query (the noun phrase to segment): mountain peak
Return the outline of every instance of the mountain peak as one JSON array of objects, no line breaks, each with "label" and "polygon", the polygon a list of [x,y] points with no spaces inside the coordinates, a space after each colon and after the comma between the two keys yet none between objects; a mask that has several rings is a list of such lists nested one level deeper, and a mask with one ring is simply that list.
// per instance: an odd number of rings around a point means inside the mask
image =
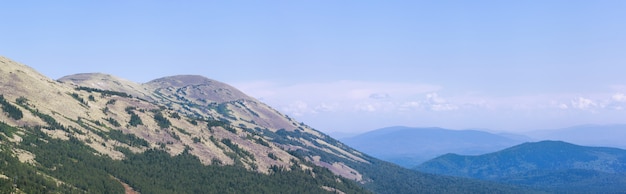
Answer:
[{"label": "mountain peak", "polygon": [[94,88],[104,90],[117,91],[122,92],[144,99],[149,100],[153,100],[148,89],[140,84],[121,78],[109,74],[99,73],[79,73],[81,74],[68,75],[57,80],[63,83],[68,83],[79,86]]},{"label": "mountain peak", "polygon": [[152,88],[161,93],[176,93],[187,98],[195,99],[199,99],[202,101],[208,101],[220,103],[240,100],[255,101],[255,100],[234,87],[227,84],[198,75],[178,75],[174,76],[170,76],[156,79],[144,84],[151,88]]},{"label": "mountain peak", "polygon": [[[2,81],[10,81],[14,82],[19,80],[14,80],[16,78],[20,80],[23,79],[27,79],[27,77],[31,77],[29,78],[34,79],[49,81],[53,81],[30,67],[14,61],[6,57],[0,56],[0,64],[3,66],[0,70],[0,75],[2,75]],[[10,80],[3,80],[8,79]]]},{"label": "mountain peak", "polygon": [[176,75],[174,76],[169,76],[156,79],[149,82],[148,83],[148,84],[153,83],[166,83],[172,85],[170,86],[178,87],[182,87],[192,85],[197,85],[212,84],[216,83],[225,84],[200,75]]},{"label": "mountain peak", "polygon": [[[66,91],[72,89],[47,77],[28,66],[19,63],[5,57],[0,56],[0,90],[5,97],[9,99],[14,99],[23,96],[30,96],[31,100],[36,101],[49,101],[49,99],[60,95],[59,90]],[[61,102],[52,101],[44,105],[45,106]]]},{"label": "mountain peak", "polygon": [[99,73],[78,73],[80,74],[75,74],[62,77],[57,80],[65,83],[70,83],[76,85],[88,86],[93,88],[104,89],[110,89],[111,85],[120,85],[129,84],[130,81],[119,78],[109,74]]}]

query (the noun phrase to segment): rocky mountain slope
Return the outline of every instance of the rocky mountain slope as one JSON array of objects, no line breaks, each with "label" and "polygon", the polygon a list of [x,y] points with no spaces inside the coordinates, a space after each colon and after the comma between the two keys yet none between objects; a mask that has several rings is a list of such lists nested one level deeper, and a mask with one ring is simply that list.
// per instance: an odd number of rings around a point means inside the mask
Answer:
[{"label": "rocky mountain slope", "polygon": [[[167,77],[154,80],[144,84],[137,84],[111,76],[103,76],[99,74],[79,74],[64,77],[58,80],[63,83],[70,83],[78,87],[94,87],[99,90],[112,91],[122,91],[132,94],[140,95],[139,99],[144,100],[149,103],[158,104],[171,113],[164,115],[166,120],[181,121],[180,116],[197,120],[219,121],[227,124],[232,131],[222,131],[225,136],[244,149],[254,154],[260,153],[264,154],[254,157],[263,160],[256,162],[260,172],[266,172],[271,165],[286,166],[293,157],[284,150],[297,149],[310,149],[323,150],[340,157],[362,162],[366,162],[359,153],[353,150],[346,151],[347,147],[341,148],[333,146],[323,140],[331,138],[319,132],[282,114],[268,106],[246,95],[240,91],[226,84],[200,76],[192,75],[184,75]],[[210,144],[200,144],[194,143],[193,137],[204,137],[201,142],[209,141],[209,136],[216,136],[216,131],[199,130],[195,131],[188,130],[178,134],[183,139],[176,151],[180,152],[186,146],[193,146],[195,154],[207,163],[215,159],[219,160],[226,164],[232,164],[236,162],[223,155],[215,155],[217,147]],[[261,144],[249,143],[249,139],[261,142],[269,142],[275,140],[269,136],[279,131],[286,133],[303,133],[311,135],[311,139],[297,138],[291,141],[300,142],[301,146],[275,144],[276,146],[265,146]],[[311,161],[321,166],[327,166],[334,172],[350,179],[362,180],[361,174],[339,162],[330,164],[312,157]],[[181,129],[194,128],[194,124],[186,121],[171,124]],[[134,134],[149,141],[158,141],[154,136],[163,136],[160,134]],[[273,153],[281,160],[274,160],[268,157],[266,153]],[[199,122],[197,126],[205,126],[205,123]],[[179,115],[171,118],[174,113]]]},{"label": "rocky mountain slope", "polygon": [[465,156],[454,154],[448,154],[426,162],[416,168],[416,170],[430,173],[498,181],[505,183],[511,183],[542,188],[560,192],[605,193],[612,193],[626,190],[626,150],[604,147],[585,147],[559,141],[543,141],[532,143],[526,143],[492,153],[478,156]]},{"label": "rocky mountain slope", "polygon": [[408,168],[412,168],[426,161],[447,153],[466,154],[472,155],[483,154],[496,151],[521,143],[523,141],[486,132],[474,130],[454,130],[439,128],[421,128],[403,127],[399,126],[379,129],[355,136],[354,137],[341,139],[341,141],[350,146],[363,152],[381,159],[395,163]]},{"label": "rocky mountain slope", "polygon": [[[120,189],[123,185],[128,193],[132,189],[150,193],[195,193],[210,190],[222,193],[238,193],[255,190],[269,192],[314,192],[363,193],[365,188],[378,193],[433,193],[466,191],[480,193],[484,191],[527,192],[522,189],[493,183],[418,173],[375,159],[349,147],[310,127],[291,118],[226,84],[200,76],[186,75],[161,78],[142,84],[103,74],[80,74],[63,77],[56,82],[21,64],[0,56],[0,85],[2,109],[0,116],[0,147],[5,166],[0,165],[0,188],[4,191],[31,193],[54,188],[61,192],[94,192]],[[208,178],[213,174],[222,174],[221,178]],[[12,179],[13,189],[1,186],[10,184]],[[175,184],[170,180],[180,180]]]}]

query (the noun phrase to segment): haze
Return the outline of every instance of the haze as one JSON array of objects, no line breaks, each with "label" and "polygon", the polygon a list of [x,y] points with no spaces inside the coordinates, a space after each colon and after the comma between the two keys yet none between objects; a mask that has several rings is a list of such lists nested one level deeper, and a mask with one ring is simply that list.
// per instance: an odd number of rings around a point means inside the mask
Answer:
[{"label": "haze", "polygon": [[111,74],[138,82],[146,82],[163,76],[181,74],[197,74],[228,83],[305,123],[324,132],[359,132],[394,125],[457,128],[483,128],[510,131],[565,127],[583,124],[604,124],[623,123],[626,104],[626,54],[626,11],[625,1],[369,1],[230,1],[226,2],[118,1],[93,2],[77,1],[50,1],[32,2],[12,1],[3,3],[0,17],[4,28],[0,32],[0,54],[30,66],[55,79],[71,74],[87,72],[99,72]]}]

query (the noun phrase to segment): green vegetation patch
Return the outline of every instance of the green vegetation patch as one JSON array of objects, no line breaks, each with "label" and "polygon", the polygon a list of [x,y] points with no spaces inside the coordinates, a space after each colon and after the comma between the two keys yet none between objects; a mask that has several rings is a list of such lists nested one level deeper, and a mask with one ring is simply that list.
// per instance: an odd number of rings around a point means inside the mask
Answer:
[{"label": "green vegetation patch", "polygon": [[[140,154],[134,154],[123,148],[115,147],[119,150],[123,150],[127,157],[123,160],[113,160],[108,157],[94,154],[95,151],[77,139],[63,140],[50,138],[37,128],[27,128],[27,135],[22,143],[13,145],[37,155],[34,159],[39,163],[37,167],[19,162],[15,156],[5,150],[12,149],[6,145],[0,145],[0,171],[10,179],[0,179],[0,193],[11,193],[16,191],[13,186],[14,180],[20,191],[27,193],[124,193],[124,188],[118,181],[126,183],[140,193],[297,193],[333,193],[323,189],[324,186],[337,189],[346,193],[368,193],[356,183],[333,174],[325,168],[313,166],[313,170],[302,170],[296,167],[289,171],[275,165],[269,175],[251,171],[241,167],[233,166],[203,165],[200,160],[186,149],[183,153],[172,157],[165,151],[152,149]],[[66,184],[57,185],[48,175]]]},{"label": "green vegetation patch", "polygon": [[71,93],[70,96],[72,96],[75,100],[79,101],[82,105],[88,105],[86,101],[81,97],[80,96],[79,94],[75,93]]},{"label": "green vegetation patch", "polygon": [[126,134],[124,133],[120,130],[111,130],[108,132],[108,136],[112,139],[116,140],[120,142],[128,144],[135,147],[139,146],[148,147],[149,143],[145,140],[136,136],[137,135],[131,134]]},{"label": "green vegetation patch", "polygon": [[3,95],[0,95],[0,103],[2,106],[2,110],[6,113],[7,113],[9,117],[15,120],[19,120],[23,118],[23,114],[21,110],[19,108],[8,102],[6,100]]},{"label": "green vegetation patch", "polygon": [[114,91],[97,89],[98,88],[92,88],[80,86],[81,87],[77,87],[76,90],[81,90],[89,92],[97,92],[102,94],[102,96],[109,96],[114,95],[127,98],[132,98],[132,95],[126,94],[128,93]]},{"label": "green vegetation patch", "polygon": [[113,125],[115,127],[121,127],[121,125],[118,121],[111,117],[108,118],[104,120],[108,121],[111,125]]},{"label": "green vegetation patch", "polygon": [[12,137],[14,133],[18,131],[18,129],[5,123],[0,121],[0,132],[4,133],[7,137]]},{"label": "green vegetation patch", "polygon": [[28,110],[34,115],[38,117],[48,124],[48,127],[50,127],[50,129],[59,129],[67,132],[71,132],[66,127],[62,125],[58,122],[51,116],[40,112],[36,109],[31,109],[28,104],[28,100],[24,97],[19,97],[16,101],[19,105]]},{"label": "green vegetation patch", "polygon": [[169,128],[171,126],[171,122],[166,118],[164,116],[161,112],[156,112],[154,115],[154,119],[157,123],[160,128]]},{"label": "green vegetation patch", "polygon": [[141,119],[137,114],[133,113],[131,113],[131,117],[129,122],[129,126],[130,125],[134,127],[137,127],[139,125],[143,125],[143,121]]},{"label": "green vegetation patch", "polygon": [[253,154],[241,148],[236,144],[234,143],[229,139],[225,138],[220,141],[232,150],[238,155],[249,158],[253,161],[255,160],[255,158]]}]

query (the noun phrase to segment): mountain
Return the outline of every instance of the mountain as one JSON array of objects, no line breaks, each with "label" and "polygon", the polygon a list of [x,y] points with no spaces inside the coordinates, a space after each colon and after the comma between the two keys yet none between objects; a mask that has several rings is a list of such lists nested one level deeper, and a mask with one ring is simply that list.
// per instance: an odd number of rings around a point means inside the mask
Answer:
[{"label": "mountain", "polygon": [[340,139],[342,142],[358,150],[378,158],[395,163],[408,168],[414,167],[425,161],[447,153],[468,154],[482,154],[495,151],[521,143],[521,140],[476,130],[454,130],[439,128],[420,128],[402,127],[398,126],[379,129],[349,138]]},{"label": "mountain", "polygon": [[626,124],[616,124],[614,125],[583,125],[558,129],[539,130],[528,132],[524,135],[540,140],[559,140],[587,146],[605,146],[626,149],[626,141],[623,140],[626,136]]},{"label": "mountain", "polygon": [[560,141],[542,141],[533,143],[526,143],[492,153],[478,156],[465,156],[454,154],[448,154],[423,163],[415,169],[421,172],[498,181],[504,183],[509,183],[535,187],[560,192],[605,193],[622,192],[626,190],[626,150],[604,147],[588,147],[576,145]]},{"label": "mountain", "polygon": [[146,85],[135,83],[131,81],[116,77],[112,75],[105,74],[99,73],[80,73],[82,74],[77,74],[60,78],[58,81],[64,83],[69,83],[73,85],[79,85],[84,87],[105,90],[122,92],[142,99],[154,100],[151,96],[151,89],[147,88]]},{"label": "mountain", "polygon": [[0,193],[7,193],[102,193],[106,192],[119,193],[136,191],[142,193],[366,193],[452,193],[456,192],[481,193],[488,191],[512,193],[528,193],[526,189],[496,183],[421,173],[402,168],[366,155],[280,112],[226,84],[200,76],[188,75],[165,77],[145,83],[135,83],[106,74],[77,74],[53,80],[22,64],[0,57],[0,151]]}]

